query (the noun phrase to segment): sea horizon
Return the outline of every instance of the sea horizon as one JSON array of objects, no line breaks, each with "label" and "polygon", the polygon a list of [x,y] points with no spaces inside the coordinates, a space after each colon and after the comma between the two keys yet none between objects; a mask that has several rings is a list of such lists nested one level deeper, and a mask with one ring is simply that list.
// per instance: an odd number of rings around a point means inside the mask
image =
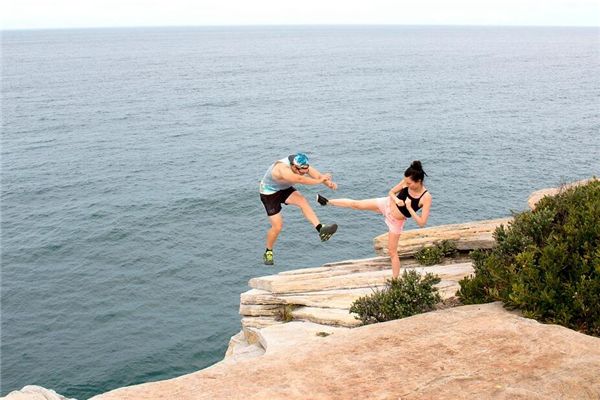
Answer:
[{"label": "sea horizon", "polygon": [[538,25],[508,24],[504,25],[500,24],[383,24],[335,23],[327,24],[323,23],[301,24],[226,24],[204,25],[121,25],[111,26],[107,25],[89,26],[61,27],[43,27],[11,28],[5,29],[0,27],[0,32],[42,31],[90,30],[115,29],[178,29],[227,28],[283,28],[287,29],[302,28],[338,28],[351,27],[378,28],[470,28],[484,29],[488,28],[492,29],[499,28],[528,28],[575,29],[579,28],[586,29],[600,29],[600,25]]}]

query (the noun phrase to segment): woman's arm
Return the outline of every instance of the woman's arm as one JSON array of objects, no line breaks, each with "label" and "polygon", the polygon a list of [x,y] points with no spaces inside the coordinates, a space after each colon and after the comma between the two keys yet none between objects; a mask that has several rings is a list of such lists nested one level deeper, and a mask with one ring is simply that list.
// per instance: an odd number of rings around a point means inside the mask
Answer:
[{"label": "woman's arm", "polygon": [[420,216],[412,209],[411,202],[409,201],[405,203],[407,209],[418,225],[422,228],[426,225],[430,212],[432,200],[431,194],[427,193],[422,199],[422,211]]},{"label": "woman's arm", "polygon": [[394,203],[400,206],[404,206],[404,202],[396,197],[397,193],[398,193],[406,186],[404,178],[399,182],[399,183],[390,190],[388,194]]}]

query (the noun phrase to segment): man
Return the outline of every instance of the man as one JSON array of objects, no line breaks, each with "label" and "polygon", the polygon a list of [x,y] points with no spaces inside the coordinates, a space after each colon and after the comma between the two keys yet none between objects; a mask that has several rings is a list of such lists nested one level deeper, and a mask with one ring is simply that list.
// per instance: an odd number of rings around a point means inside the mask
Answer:
[{"label": "man", "polygon": [[264,265],[274,265],[273,250],[275,242],[283,226],[283,219],[281,213],[281,204],[298,206],[302,211],[304,216],[318,231],[321,241],[327,241],[337,230],[337,224],[322,225],[315,213],[303,195],[293,187],[293,184],[315,185],[322,184],[333,190],[337,189],[337,184],[333,182],[331,174],[322,174],[315,168],[309,165],[308,157],[302,153],[298,153],[277,161],[270,166],[260,183],[260,197],[271,223],[271,227],[267,233],[266,244],[266,250],[263,256]]}]

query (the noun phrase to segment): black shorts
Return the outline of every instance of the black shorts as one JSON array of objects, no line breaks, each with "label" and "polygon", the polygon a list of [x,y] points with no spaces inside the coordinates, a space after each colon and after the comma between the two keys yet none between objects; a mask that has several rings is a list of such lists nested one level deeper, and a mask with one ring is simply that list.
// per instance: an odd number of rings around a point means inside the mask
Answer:
[{"label": "black shorts", "polygon": [[277,214],[282,210],[281,203],[285,204],[286,199],[293,193],[297,190],[293,187],[292,187],[270,194],[259,194],[268,216],[272,216]]}]

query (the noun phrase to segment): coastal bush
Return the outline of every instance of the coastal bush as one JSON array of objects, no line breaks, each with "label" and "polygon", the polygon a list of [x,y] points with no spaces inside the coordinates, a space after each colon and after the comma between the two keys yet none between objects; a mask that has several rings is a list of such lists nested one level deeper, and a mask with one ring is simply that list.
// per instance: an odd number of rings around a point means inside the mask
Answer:
[{"label": "coastal bush", "polygon": [[275,318],[276,320],[284,322],[289,322],[293,320],[293,312],[294,308],[293,306],[289,304],[285,304],[279,309],[277,314]]},{"label": "coastal bush", "polygon": [[363,324],[368,324],[398,319],[433,310],[436,304],[442,300],[435,285],[442,280],[437,276],[429,273],[423,276],[413,270],[403,272],[401,277],[387,281],[384,289],[375,291],[372,295],[361,297],[352,304],[350,311],[359,315],[356,318],[361,320]]},{"label": "coastal bush", "polygon": [[516,214],[513,221],[507,227],[501,226],[494,232],[496,246],[488,251],[477,251],[472,253],[475,274],[460,281],[459,297],[463,303],[468,304],[501,301],[509,308],[520,309],[525,316],[547,323],[554,323],[600,337],[600,182],[593,181],[587,185],[561,190],[557,196],[543,198],[537,205],[535,210]]},{"label": "coastal bush", "polygon": [[434,243],[434,246],[425,247],[421,249],[415,253],[415,259],[419,264],[428,266],[438,264],[442,262],[445,257],[451,257],[455,256],[458,252],[455,242],[448,240],[442,240],[444,241]]}]

